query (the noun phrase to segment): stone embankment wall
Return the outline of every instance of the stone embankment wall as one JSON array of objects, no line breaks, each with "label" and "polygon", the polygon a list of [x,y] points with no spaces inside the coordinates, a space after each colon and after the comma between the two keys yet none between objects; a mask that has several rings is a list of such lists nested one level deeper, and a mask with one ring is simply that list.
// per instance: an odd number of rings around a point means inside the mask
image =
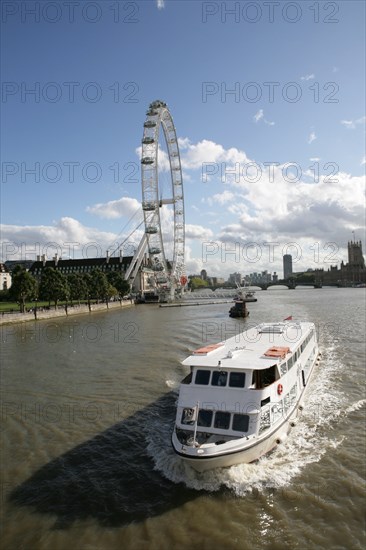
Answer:
[{"label": "stone embankment wall", "polygon": [[80,305],[68,306],[67,309],[63,306],[57,308],[45,309],[38,308],[35,316],[35,311],[24,313],[4,313],[0,314],[0,325],[7,324],[20,323],[29,321],[39,320],[62,317],[68,317],[79,314],[86,314],[94,312],[119,309],[133,306],[135,304],[128,301],[122,301],[122,303],[116,302],[112,302],[108,304],[108,309],[106,303],[94,304],[90,304],[90,311],[88,305]]}]

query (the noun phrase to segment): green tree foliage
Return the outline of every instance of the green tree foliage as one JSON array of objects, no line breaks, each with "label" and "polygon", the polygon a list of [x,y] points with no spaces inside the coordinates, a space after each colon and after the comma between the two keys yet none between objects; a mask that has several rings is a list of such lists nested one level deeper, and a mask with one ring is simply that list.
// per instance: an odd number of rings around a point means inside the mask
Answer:
[{"label": "green tree foliage", "polygon": [[80,300],[86,299],[88,296],[88,285],[87,281],[83,275],[75,273],[67,275],[67,281],[69,286],[70,298],[71,302],[75,299],[80,305]]},{"label": "green tree foliage", "polygon": [[130,286],[128,282],[126,281],[121,273],[117,272],[114,271],[107,274],[107,278],[109,283],[115,288],[117,292],[117,296],[118,296],[120,300],[127,294],[128,294],[130,290]]},{"label": "green tree foliage", "polygon": [[9,291],[10,297],[18,302],[19,302],[20,310],[23,313],[25,310],[25,302],[28,300],[32,300],[36,297],[37,293],[37,283],[34,277],[27,271],[23,268],[18,266],[13,270],[12,280],[12,284]]},{"label": "green tree foliage", "polygon": [[48,267],[43,270],[41,280],[39,292],[40,294],[40,298],[49,301],[49,305],[53,301],[56,309],[59,300],[67,300],[69,296],[69,287],[67,279],[60,271],[51,267]]},{"label": "green tree foliage", "polygon": [[190,290],[194,290],[200,288],[204,288],[209,286],[207,281],[205,281],[202,279],[198,277],[192,277],[190,280],[188,287],[192,289]]},{"label": "green tree foliage", "polygon": [[109,284],[106,275],[99,269],[94,269],[91,274],[91,295],[98,300],[96,301],[103,300],[108,303]]}]

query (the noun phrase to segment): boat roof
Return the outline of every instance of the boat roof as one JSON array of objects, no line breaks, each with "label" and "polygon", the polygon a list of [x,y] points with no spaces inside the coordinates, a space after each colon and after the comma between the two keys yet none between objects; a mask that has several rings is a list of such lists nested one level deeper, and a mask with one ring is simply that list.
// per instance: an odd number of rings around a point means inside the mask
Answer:
[{"label": "boat roof", "polygon": [[217,344],[208,344],[192,352],[182,363],[183,365],[209,367],[218,367],[223,370],[232,368],[249,369],[265,369],[288,358],[314,327],[314,323],[306,322],[293,322],[263,323]]}]

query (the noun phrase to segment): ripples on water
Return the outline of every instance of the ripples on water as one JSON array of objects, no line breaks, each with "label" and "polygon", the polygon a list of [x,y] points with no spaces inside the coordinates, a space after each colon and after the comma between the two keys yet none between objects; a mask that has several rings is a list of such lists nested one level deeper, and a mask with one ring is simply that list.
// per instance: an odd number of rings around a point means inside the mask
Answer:
[{"label": "ripples on water", "polygon": [[[154,306],[143,306],[126,311],[80,318],[77,331],[70,336],[70,329],[61,321],[62,337],[53,341],[20,331],[5,336],[3,384],[7,401],[13,404],[5,418],[3,437],[4,449],[3,471],[6,502],[4,540],[6,548],[66,548],[70,542],[82,549],[147,548],[279,548],[362,548],[364,543],[365,401],[364,388],[365,328],[361,289],[324,290],[258,292],[258,302],[252,305],[250,320],[232,321],[227,314],[230,304],[162,310]],[[253,464],[244,464],[198,474],[173,453],[170,443],[179,383],[187,371],[178,363],[197,345],[237,334],[251,323],[282,319],[290,314],[317,323],[323,359],[309,385],[304,413],[283,446]],[[35,403],[48,405],[47,415],[22,414],[19,403],[31,407]],[[129,341],[128,323],[136,323],[137,341]],[[93,324],[100,328],[102,338],[91,343]],[[75,415],[70,422],[70,405],[78,405]]]}]

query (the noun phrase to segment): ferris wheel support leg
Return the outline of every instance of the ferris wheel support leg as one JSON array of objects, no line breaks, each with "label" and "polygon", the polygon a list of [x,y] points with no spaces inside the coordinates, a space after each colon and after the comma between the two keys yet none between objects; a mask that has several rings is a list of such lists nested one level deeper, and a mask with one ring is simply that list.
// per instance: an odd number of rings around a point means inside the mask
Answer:
[{"label": "ferris wheel support leg", "polygon": [[137,249],[130,265],[125,274],[125,280],[129,281],[129,279],[134,280],[141,265],[147,246],[147,238],[146,234],[144,234]]},{"label": "ferris wheel support leg", "polygon": [[177,285],[173,284],[170,286],[169,293],[169,301],[172,302],[175,300],[175,296],[176,286]]}]

